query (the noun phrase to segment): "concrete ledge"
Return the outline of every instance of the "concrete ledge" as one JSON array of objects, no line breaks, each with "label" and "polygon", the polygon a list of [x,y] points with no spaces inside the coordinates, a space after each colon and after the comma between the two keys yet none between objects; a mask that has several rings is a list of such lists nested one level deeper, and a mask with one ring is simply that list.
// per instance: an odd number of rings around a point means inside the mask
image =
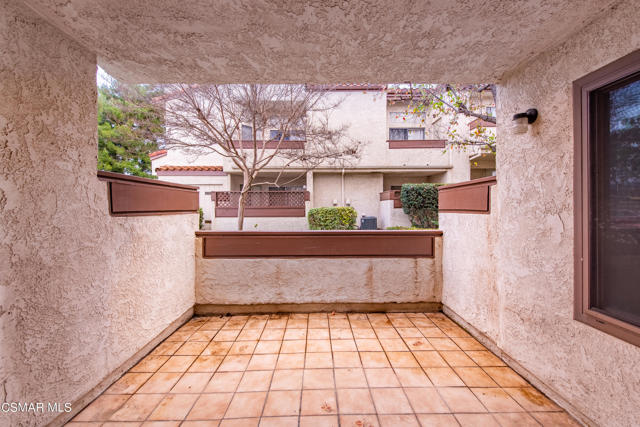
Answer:
[{"label": "concrete ledge", "polygon": [[439,302],[415,302],[411,303],[314,303],[290,304],[195,304],[195,315],[232,314],[250,314],[281,313],[285,312],[292,313],[327,312],[434,312],[438,312],[442,310],[442,304]]},{"label": "concrete ledge", "polygon": [[64,413],[54,419],[49,425],[49,427],[56,427],[64,425],[83,410],[87,406],[123,375],[170,335],[194,316],[194,308],[191,307],[169,325],[155,337],[117,368],[105,377],[94,387],[88,392],[72,403],[72,411],[68,413]]},{"label": "concrete ledge", "polygon": [[579,422],[585,426],[594,426],[598,424],[596,423],[577,409],[557,392],[524,367],[500,348],[497,343],[483,333],[467,322],[460,316],[444,304],[441,311],[457,323],[478,341],[506,363],[511,368],[525,379],[545,395],[565,410]]}]

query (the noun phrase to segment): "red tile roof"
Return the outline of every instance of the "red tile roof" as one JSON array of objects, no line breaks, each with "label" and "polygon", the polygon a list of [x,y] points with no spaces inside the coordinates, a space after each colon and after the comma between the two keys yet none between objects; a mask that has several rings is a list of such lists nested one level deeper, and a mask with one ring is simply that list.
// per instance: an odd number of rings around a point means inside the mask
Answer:
[{"label": "red tile roof", "polygon": [[311,90],[339,91],[364,91],[368,90],[377,91],[385,90],[387,85],[381,84],[359,83],[344,83],[340,84],[310,84],[306,87]]},{"label": "red tile roof", "polygon": [[149,156],[151,159],[155,159],[166,155],[167,154],[167,150],[163,150],[165,149],[161,150],[155,151],[149,154]]},{"label": "red tile roof", "polygon": [[224,167],[220,166],[175,166],[168,165],[156,167],[155,171],[222,171]]}]

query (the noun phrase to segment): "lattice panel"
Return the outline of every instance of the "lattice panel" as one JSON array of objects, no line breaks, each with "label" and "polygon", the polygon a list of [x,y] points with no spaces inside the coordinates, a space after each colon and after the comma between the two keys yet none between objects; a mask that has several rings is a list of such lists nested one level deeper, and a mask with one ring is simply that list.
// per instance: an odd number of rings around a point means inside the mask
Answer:
[{"label": "lattice panel", "polygon": [[[302,191],[270,191],[268,192],[249,192],[246,196],[245,208],[266,208],[270,207],[289,208],[304,208],[305,204],[305,193]],[[240,192],[216,192],[216,207],[223,208],[237,208],[240,196]]]}]

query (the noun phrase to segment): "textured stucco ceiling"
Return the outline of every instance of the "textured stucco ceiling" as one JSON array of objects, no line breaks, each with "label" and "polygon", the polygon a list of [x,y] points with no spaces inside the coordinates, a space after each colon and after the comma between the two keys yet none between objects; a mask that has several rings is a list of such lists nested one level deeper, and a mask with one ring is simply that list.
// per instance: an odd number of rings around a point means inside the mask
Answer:
[{"label": "textured stucco ceiling", "polygon": [[355,82],[423,81],[436,82],[486,82],[498,80],[502,74],[569,35],[612,5],[615,0],[442,0],[438,1],[364,0],[344,1],[328,0],[26,0],[27,4],[47,20],[97,54],[101,65],[114,76],[134,82]]}]

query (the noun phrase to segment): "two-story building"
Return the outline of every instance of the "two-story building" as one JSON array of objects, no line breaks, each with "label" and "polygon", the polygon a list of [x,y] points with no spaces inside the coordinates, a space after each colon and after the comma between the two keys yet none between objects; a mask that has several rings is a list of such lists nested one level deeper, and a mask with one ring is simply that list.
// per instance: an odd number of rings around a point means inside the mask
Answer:
[{"label": "two-story building", "polygon": [[[411,95],[406,90],[379,85],[344,84],[333,87],[327,95],[330,101],[339,101],[338,106],[330,112],[329,119],[334,126],[348,125],[348,136],[362,142],[358,160],[342,168],[321,166],[309,171],[287,169],[279,181],[284,184],[279,187],[267,184],[253,186],[245,207],[245,229],[272,230],[303,230],[307,228],[306,212],[312,207],[349,206],[355,207],[359,218],[364,215],[378,217],[378,228],[410,225],[407,216],[402,212],[398,191],[403,183],[453,183],[495,174],[495,155],[474,147],[462,149],[447,142],[446,117],[436,118],[426,113],[416,114],[408,111]],[[176,149],[158,151],[151,154],[153,172],[163,180],[194,185],[200,187],[200,205],[204,211],[206,228],[223,230],[236,228],[237,201],[242,185],[242,172],[227,158],[213,154],[195,156]],[[460,125],[460,132],[470,132],[478,126],[488,127],[492,132],[494,124],[469,119]],[[260,172],[261,181],[267,181],[282,170],[278,162],[273,162]],[[305,144],[304,137],[293,137],[285,144]],[[495,107],[488,101],[486,110],[490,111]]]}]

